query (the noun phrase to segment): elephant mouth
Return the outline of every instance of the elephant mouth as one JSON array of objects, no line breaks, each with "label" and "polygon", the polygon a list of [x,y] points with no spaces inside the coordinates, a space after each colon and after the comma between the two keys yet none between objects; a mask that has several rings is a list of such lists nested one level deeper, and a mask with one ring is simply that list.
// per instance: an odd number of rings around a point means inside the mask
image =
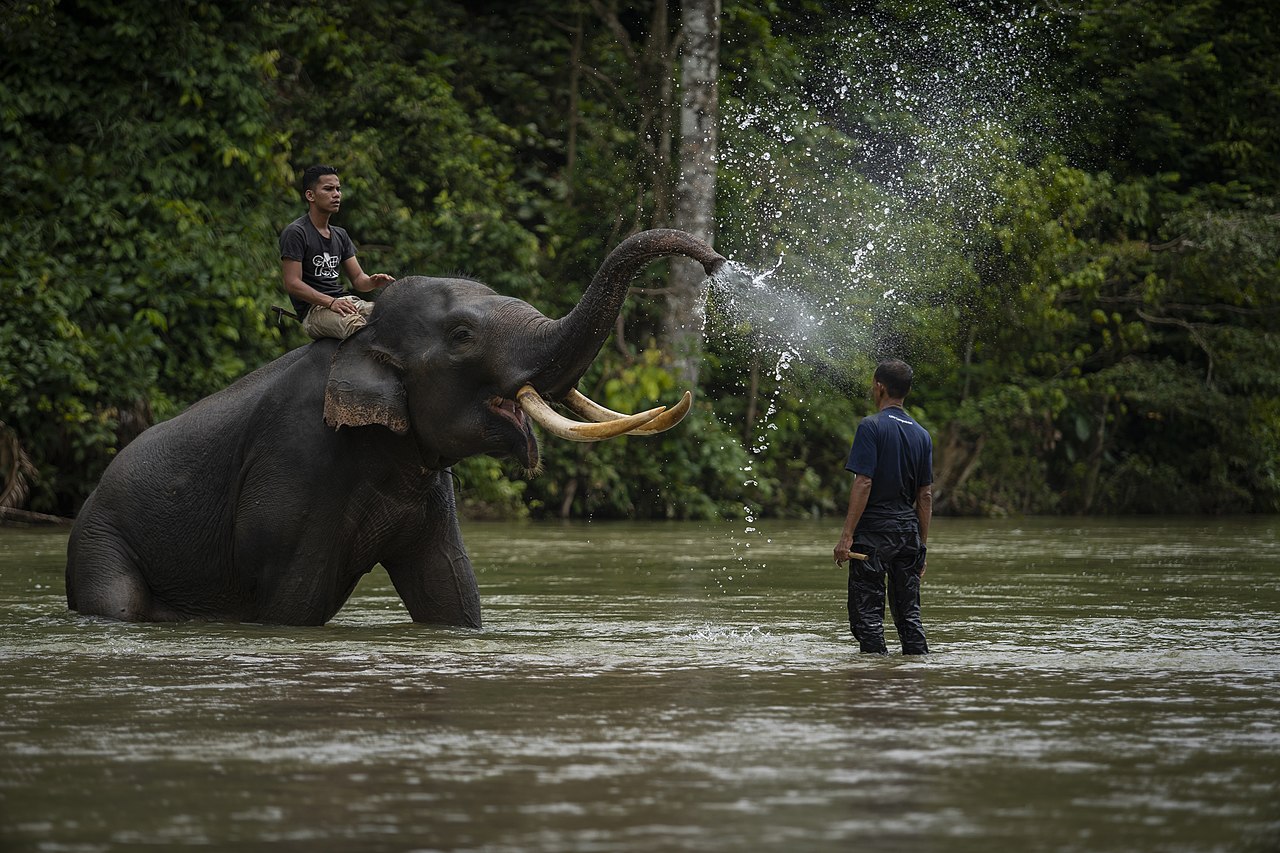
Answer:
[{"label": "elephant mouth", "polygon": [[521,438],[513,444],[513,449],[521,464],[527,469],[536,469],[539,463],[539,451],[529,418],[518,401],[496,396],[489,399],[487,405],[489,411],[500,419],[510,424]]},{"label": "elephant mouth", "polygon": [[529,420],[519,403],[514,400],[498,397],[489,398],[488,405],[491,412],[508,421],[518,430],[524,433],[528,428]]}]

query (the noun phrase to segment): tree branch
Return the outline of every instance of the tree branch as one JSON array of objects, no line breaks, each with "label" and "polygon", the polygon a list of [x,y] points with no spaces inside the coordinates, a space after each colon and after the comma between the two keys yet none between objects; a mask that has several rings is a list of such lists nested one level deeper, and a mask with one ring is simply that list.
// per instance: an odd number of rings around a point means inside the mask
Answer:
[{"label": "tree branch", "polygon": [[[1222,311],[1244,316],[1250,316],[1273,313],[1280,311],[1280,304],[1260,307],[1248,307],[1219,303],[1165,303],[1161,307],[1166,310],[1174,310],[1187,312],[1208,311]],[[1114,304],[1141,304],[1145,302],[1142,296],[1135,294],[1128,294],[1120,296],[1104,296],[1100,295],[1096,298],[1099,303]]]},{"label": "tree branch", "polygon": [[600,0],[591,0],[591,6],[599,18],[603,21],[630,62],[635,65],[637,56],[628,34],[618,18],[616,4],[611,2],[607,8]]},{"label": "tree branch", "polygon": [[1181,236],[1164,243],[1156,244],[1146,243],[1148,250],[1152,252],[1161,252],[1175,249],[1190,248],[1194,248],[1194,243],[1184,236]]},{"label": "tree branch", "polygon": [[1205,387],[1212,387],[1214,364],[1214,358],[1207,342],[1197,329],[1197,325],[1179,318],[1159,317],[1149,314],[1140,309],[1136,310],[1137,315],[1146,322],[1159,325],[1171,325],[1185,329],[1193,340],[1205,354],[1208,362],[1205,383]]}]

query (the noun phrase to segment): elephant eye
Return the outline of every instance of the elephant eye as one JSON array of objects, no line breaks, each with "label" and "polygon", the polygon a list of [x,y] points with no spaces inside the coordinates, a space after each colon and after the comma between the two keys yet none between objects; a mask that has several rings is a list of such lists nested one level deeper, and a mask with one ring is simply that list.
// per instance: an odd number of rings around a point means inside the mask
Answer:
[{"label": "elephant eye", "polygon": [[470,328],[463,326],[458,326],[450,334],[450,341],[454,344],[464,344],[473,340],[474,336]]}]

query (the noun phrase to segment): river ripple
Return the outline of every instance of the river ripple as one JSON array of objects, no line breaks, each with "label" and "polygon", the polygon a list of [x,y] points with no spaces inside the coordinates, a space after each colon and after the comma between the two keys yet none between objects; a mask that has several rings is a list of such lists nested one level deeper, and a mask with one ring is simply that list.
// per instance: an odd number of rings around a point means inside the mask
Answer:
[{"label": "river ripple", "polygon": [[934,653],[927,658],[857,656],[848,636],[842,573],[829,564],[835,523],[680,524],[468,525],[463,529],[478,569],[487,627],[475,633],[412,626],[383,572],[368,576],[336,620],[322,628],[209,625],[124,625],[67,614],[62,591],[65,533],[0,530],[0,846],[7,850],[131,850],[143,845],[326,850],[673,850],[1134,851],[1274,850],[1280,838],[1280,558],[1275,519],[979,522],[935,521],[924,615]]}]

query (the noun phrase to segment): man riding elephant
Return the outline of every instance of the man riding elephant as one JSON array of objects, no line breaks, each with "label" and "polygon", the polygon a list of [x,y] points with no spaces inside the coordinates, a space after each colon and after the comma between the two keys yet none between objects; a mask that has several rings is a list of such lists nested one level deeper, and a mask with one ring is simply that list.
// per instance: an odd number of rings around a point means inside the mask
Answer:
[{"label": "man riding elephant", "polygon": [[[691,405],[688,392],[676,407],[627,416],[599,407],[574,390],[612,328],[633,277],[651,261],[676,254],[694,259],[711,275],[725,259],[684,232],[656,229],[629,237],[608,256],[574,309],[561,319],[550,320],[528,304],[467,279],[407,277],[385,287],[362,331],[343,341],[326,338],[296,349],[145,432],[116,456],[76,520],[68,545],[67,601],[78,612],[125,620],[154,621],[193,619],[322,625],[344,604],[360,577],[381,563],[416,622],[477,627],[481,624],[478,588],[458,525],[449,466],[475,453],[512,457],[530,471],[539,466],[531,418],[558,437],[581,442],[663,431],[678,422]],[[551,403],[563,404],[587,420],[575,421],[553,410]]]},{"label": "man riding elephant", "polygon": [[357,259],[355,245],[344,229],[329,222],[341,207],[342,192],[337,170],[330,166],[316,165],[305,169],[302,180],[302,194],[308,205],[308,212],[291,223],[283,230],[279,239],[284,287],[306,333],[313,338],[330,337],[344,339],[365,325],[373,307],[372,303],[347,292],[342,287],[340,273],[345,273],[353,289],[359,292],[368,292],[391,283],[395,277],[385,273],[365,274]]}]

